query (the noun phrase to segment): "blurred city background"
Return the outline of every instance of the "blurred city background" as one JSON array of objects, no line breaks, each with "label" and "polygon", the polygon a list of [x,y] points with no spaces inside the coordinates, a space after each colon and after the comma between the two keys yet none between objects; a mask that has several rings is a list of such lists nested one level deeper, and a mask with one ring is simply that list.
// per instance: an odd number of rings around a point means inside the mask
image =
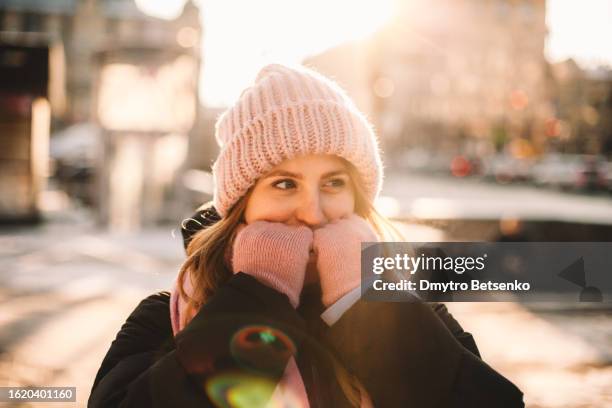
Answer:
[{"label": "blurred city background", "polygon": [[[169,288],[184,257],[179,223],[212,197],[210,167],[218,152],[213,124],[220,113],[254,77],[266,62],[303,63],[339,81],[374,124],[380,139],[386,170],[384,190],[376,205],[413,241],[463,240],[486,241],[612,241],[612,2],[605,0],[436,0],[325,1],[121,0],[0,0],[0,385],[77,386],[77,406],[85,406],[95,374],[110,343],[132,309],[146,295]],[[467,331],[472,331],[486,361],[522,388],[528,407],[612,407],[612,322],[609,304],[553,304],[473,303],[447,305]]]}]

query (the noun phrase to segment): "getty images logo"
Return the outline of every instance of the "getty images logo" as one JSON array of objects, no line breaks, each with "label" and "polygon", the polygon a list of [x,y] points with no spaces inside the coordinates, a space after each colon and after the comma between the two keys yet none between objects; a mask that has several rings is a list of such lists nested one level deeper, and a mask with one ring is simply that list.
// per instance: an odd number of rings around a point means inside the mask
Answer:
[{"label": "getty images logo", "polygon": [[586,274],[583,257],[578,258],[578,259],[558,273],[558,276],[565,280],[582,287],[579,297],[579,302],[603,302],[602,292],[597,287],[591,286],[587,286],[586,281]]}]

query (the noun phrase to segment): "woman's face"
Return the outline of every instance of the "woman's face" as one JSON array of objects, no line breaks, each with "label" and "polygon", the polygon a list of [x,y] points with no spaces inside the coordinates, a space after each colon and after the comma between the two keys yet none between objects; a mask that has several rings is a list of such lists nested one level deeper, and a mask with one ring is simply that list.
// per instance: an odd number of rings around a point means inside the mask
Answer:
[{"label": "woman's face", "polygon": [[[355,207],[355,199],[352,183],[344,161],[337,156],[317,154],[301,156],[286,160],[261,177],[256,183],[246,205],[245,214],[245,220],[247,224],[260,220],[275,222],[281,222],[290,225],[305,225],[313,229],[319,228],[332,221],[353,214]],[[311,282],[316,279],[315,259],[312,253],[307,272],[306,281]]]},{"label": "woman's face", "polygon": [[329,222],[353,213],[355,205],[354,194],[349,174],[343,161],[335,155],[306,155],[286,160],[275,167],[257,181],[247,203],[245,211],[245,219],[247,224],[260,220],[275,222],[281,222],[290,225],[305,225],[313,229],[321,227]]}]

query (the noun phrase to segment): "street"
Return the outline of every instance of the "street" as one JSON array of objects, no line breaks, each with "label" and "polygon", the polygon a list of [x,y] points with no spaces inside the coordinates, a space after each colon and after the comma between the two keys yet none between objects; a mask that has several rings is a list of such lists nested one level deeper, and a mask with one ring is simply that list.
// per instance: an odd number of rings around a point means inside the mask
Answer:
[{"label": "street", "polygon": [[499,219],[503,217],[515,217],[525,220],[557,220],[561,221],[604,224],[612,225],[612,194],[607,193],[589,194],[568,193],[555,190],[540,188],[525,184],[503,185],[486,182],[471,178],[455,178],[431,175],[415,174],[408,171],[396,172],[385,175],[382,202],[390,215],[410,216],[419,218],[468,219]]}]

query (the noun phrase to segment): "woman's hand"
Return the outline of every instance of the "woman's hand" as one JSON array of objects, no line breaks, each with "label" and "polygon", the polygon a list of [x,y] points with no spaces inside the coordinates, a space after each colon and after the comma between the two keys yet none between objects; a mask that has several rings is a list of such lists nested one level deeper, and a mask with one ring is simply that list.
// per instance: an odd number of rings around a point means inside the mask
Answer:
[{"label": "woman's hand", "polygon": [[313,241],[313,231],[305,226],[292,226],[281,223],[264,221],[256,221],[250,224],[241,224],[238,228],[230,256],[233,273],[243,272],[252,275],[261,282],[287,295],[292,305],[297,307],[304,282],[306,268]]},{"label": "woman's hand", "polygon": [[360,284],[361,272],[360,262],[361,258],[361,242],[378,242],[378,237],[369,222],[355,214],[332,222],[314,231],[314,237],[313,242],[314,250],[317,255],[317,267],[321,284],[323,304],[328,307]]}]

